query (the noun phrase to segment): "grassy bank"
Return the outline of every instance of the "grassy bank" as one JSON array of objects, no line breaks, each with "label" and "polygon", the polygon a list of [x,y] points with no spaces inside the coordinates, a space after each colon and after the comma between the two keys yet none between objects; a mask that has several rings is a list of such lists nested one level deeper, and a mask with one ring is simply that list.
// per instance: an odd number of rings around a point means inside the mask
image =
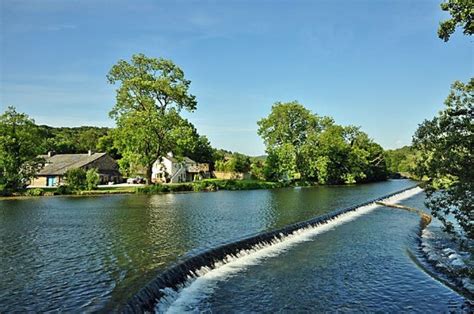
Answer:
[{"label": "grassy bank", "polygon": [[209,179],[188,183],[165,184],[153,185],[137,188],[137,193],[151,194],[156,193],[178,192],[189,191],[196,191],[194,192],[205,191],[230,190],[243,190],[266,189],[271,189],[285,186],[284,184],[276,182],[271,182],[255,180],[229,180]]},{"label": "grassy bank", "polygon": [[71,190],[66,186],[62,186],[55,188],[34,188],[12,193],[11,195],[3,196],[4,198],[19,197],[36,197],[43,196],[66,195],[99,195],[122,194],[153,194],[162,193],[185,192],[215,191],[222,190],[241,190],[270,189],[288,186],[282,183],[253,180],[232,180],[206,179],[206,180],[184,183],[158,184],[140,187],[132,186],[113,186],[103,187],[93,190],[85,190],[79,191],[75,190]]}]

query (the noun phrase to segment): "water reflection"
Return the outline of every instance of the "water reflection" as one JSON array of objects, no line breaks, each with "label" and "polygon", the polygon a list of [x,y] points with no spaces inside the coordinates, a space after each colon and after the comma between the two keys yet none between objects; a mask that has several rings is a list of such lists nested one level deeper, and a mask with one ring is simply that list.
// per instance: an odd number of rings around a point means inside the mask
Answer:
[{"label": "water reflection", "polygon": [[148,282],[161,270],[183,256],[257,232],[281,227],[340,207],[344,207],[393,192],[414,184],[405,180],[349,187],[327,187],[271,190],[153,195],[133,195],[90,197],[47,197],[22,200],[0,200],[0,309],[5,312],[16,311],[41,311],[56,310],[65,311],[115,309]]}]

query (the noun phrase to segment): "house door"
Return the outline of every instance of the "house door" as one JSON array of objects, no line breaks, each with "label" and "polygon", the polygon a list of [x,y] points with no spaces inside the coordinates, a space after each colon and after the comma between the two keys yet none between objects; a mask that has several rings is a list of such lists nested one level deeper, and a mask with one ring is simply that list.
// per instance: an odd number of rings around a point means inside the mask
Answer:
[{"label": "house door", "polygon": [[56,177],[54,176],[48,176],[47,179],[47,186],[55,186],[56,184]]}]

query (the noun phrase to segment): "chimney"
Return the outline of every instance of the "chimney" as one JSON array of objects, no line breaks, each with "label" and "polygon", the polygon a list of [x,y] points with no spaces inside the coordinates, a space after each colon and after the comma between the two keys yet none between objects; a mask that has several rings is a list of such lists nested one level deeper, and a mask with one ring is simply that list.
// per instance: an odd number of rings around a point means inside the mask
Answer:
[{"label": "chimney", "polygon": [[88,150],[88,156],[92,156],[93,154],[92,150]]}]

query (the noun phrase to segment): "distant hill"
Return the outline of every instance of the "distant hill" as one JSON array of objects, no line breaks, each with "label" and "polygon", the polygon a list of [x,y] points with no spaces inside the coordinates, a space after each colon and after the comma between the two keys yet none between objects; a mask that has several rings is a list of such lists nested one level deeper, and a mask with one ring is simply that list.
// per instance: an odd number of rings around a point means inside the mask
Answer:
[{"label": "distant hill", "polygon": [[262,155],[258,156],[252,156],[249,158],[253,161],[257,161],[259,160],[261,161],[265,161],[267,159],[267,155]]}]

